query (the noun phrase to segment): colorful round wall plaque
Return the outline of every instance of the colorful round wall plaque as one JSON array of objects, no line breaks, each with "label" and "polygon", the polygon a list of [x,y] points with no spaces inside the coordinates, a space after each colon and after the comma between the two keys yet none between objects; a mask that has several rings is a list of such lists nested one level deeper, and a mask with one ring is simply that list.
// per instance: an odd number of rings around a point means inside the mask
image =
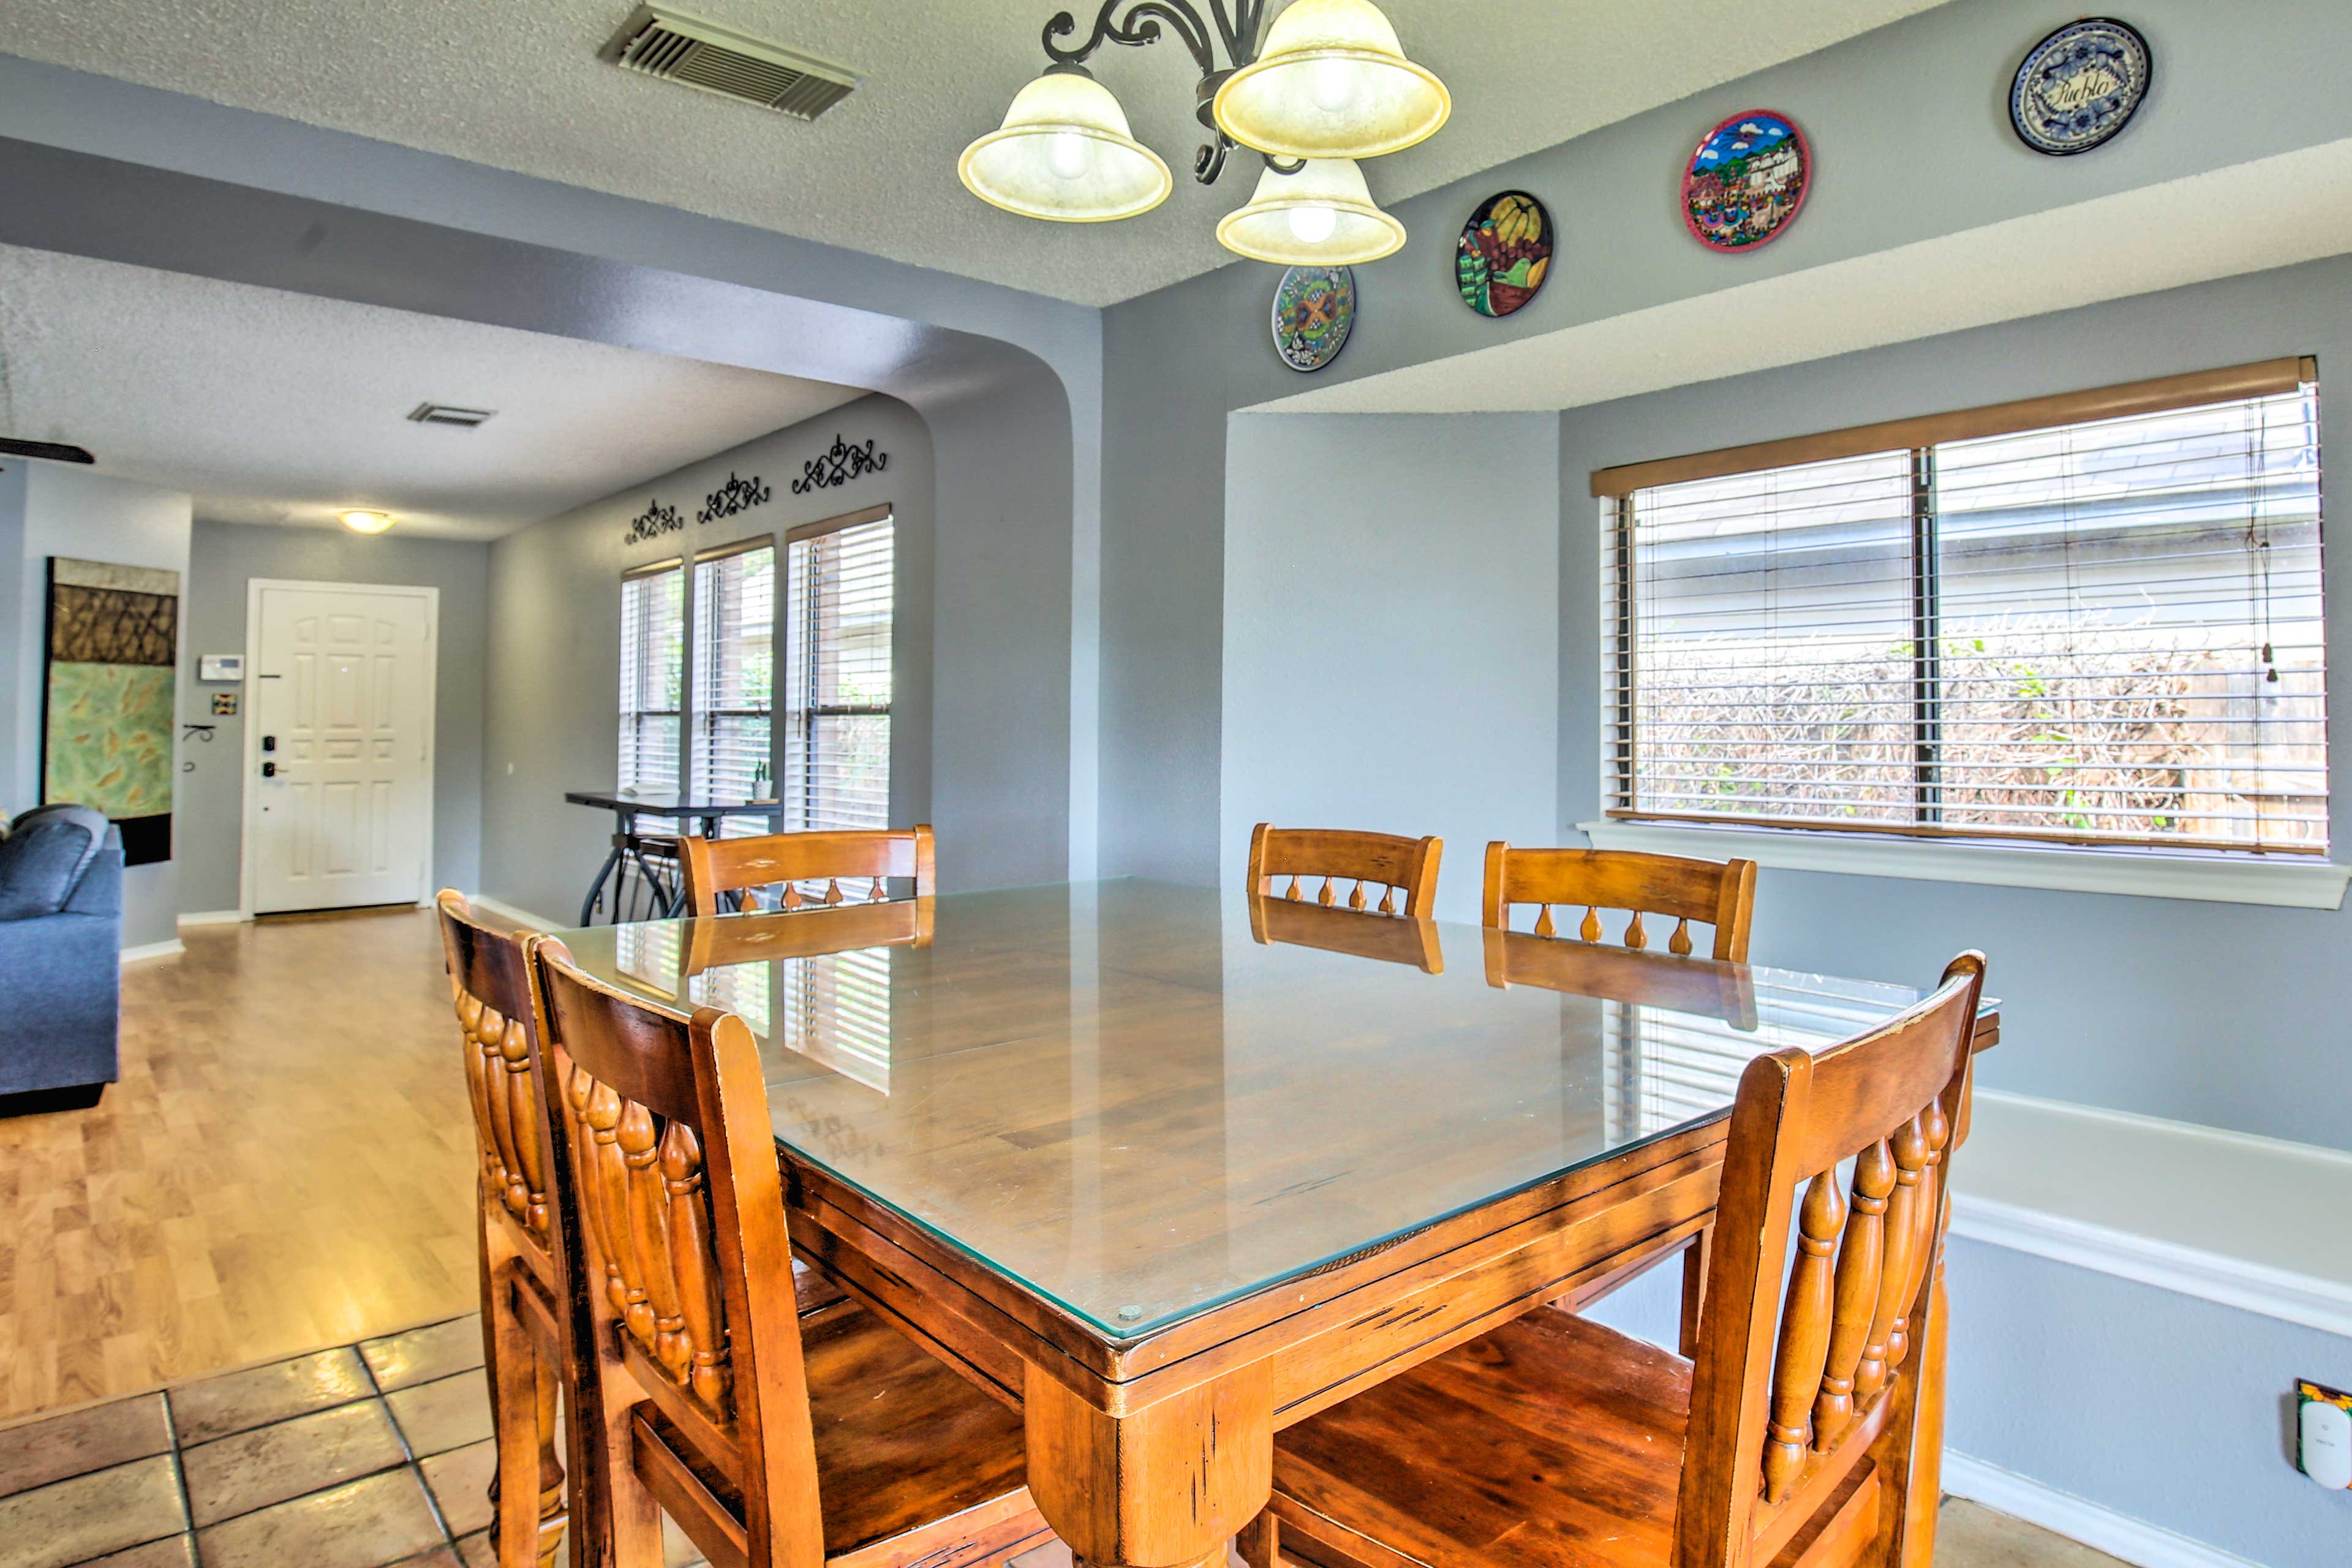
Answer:
[{"label": "colorful round wall plaque", "polygon": [[1547,210],[1538,199],[1521,191],[1507,191],[1490,197],[1475,211],[1463,230],[1457,252],[1457,279],[1464,301],[1483,315],[1497,318],[1509,315],[1529,303],[1543,285],[1554,248],[1553,227]]},{"label": "colorful round wall plaque", "polygon": [[1699,142],[1684,174],[1681,192],[1685,219],[1693,235],[1710,248],[1729,253],[1754,249],[1780,236],[1801,210],[1812,184],[1813,159],[1803,133],[1788,117],[1766,110],[1749,110],[1726,119]]},{"label": "colorful round wall plaque", "polygon": [[2120,132],[2140,108],[2152,79],[2152,57],[2146,40],[2129,25],[2109,18],[2089,18],[2064,26],[2038,43],[2019,68],[2011,96],[2011,118],[2017,135],[2032,150],[2053,156],[2079,153],[2101,145]]},{"label": "colorful round wall plaque", "polygon": [[1351,331],[1357,303],[1351,268],[1292,267],[1283,274],[1273,301],[1271,326],[1274,342],[1285,364],[1304,374],[1322,369],[1339,356]]}]

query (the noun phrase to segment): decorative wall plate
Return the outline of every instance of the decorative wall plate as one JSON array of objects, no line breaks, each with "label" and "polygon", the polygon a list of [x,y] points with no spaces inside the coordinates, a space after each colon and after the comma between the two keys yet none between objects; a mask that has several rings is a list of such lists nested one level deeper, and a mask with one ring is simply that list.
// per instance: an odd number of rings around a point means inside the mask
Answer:
[{"label": "decorative wall plate", "polygon": [[1296,371],[1308,373],[1325,368],[1339,355],[1351,333],[1357,298],[1351,268],[1292,267],[1283,274],[1272,304],[1271,321],[1272,339],[1284,363]]},{"label": "decorative wall plate", "polygon": [[1553,230],[1547,208],[1535,197],[1521,191],[1507,191],[1490,197],[1475,211],[1464,227],[1457,250],[1457,279],[1464,301],[1483,315],[1497,318],[1509,315],[1528,303],[1543,285],[1554,248]]},{"label": "decorative wall plate", "polygon": [[2086,18],[2057,29],[2036,45],[2019,68],[2011,93],[2011,116],[2014,132],[2031,149],[2052,156],[2088,152],[2116,136],[2138,110],[2152,80],[2152,56],[2145,38],[2130,26],[2111,18]]},{"label": "decorative wall plate", "polygon": [[1727,118],[1699,142],[1684,173],[1681,195],[1685,219],[1693,236],[1712,249],[1727,252],[1751,250],[1774,239],[1792,223],[1808,197],[1814,173],[1812,153],[1803,133],[1790,118],[1774,112],[1753,110]]}]

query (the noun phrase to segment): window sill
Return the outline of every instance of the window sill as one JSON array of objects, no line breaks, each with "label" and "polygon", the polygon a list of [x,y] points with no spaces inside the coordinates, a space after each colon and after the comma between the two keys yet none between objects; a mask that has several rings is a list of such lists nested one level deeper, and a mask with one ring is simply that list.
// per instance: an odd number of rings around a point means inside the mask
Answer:
[{"label": "window sill", "polygon": [[1747,858],[1773,868],[2334,910],[2342,907],[2352,868],[2308,858],[2197,857],[2128,851],[2038,847],[1711,825],[1647,823],[1608,819],[1577,824],[1596,847],[1727,858]]}]

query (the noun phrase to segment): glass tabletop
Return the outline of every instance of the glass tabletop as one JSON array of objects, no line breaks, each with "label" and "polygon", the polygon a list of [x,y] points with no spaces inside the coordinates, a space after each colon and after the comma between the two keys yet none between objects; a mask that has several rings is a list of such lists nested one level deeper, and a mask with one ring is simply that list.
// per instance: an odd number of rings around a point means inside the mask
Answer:
[{"label": "glass tabletop", "polygon": [[657,1003],[734,1010],[760,1037],[776,1138],[790,1151],[1115,1339],[1129,1339],[1728,1110],[1748,1060],[1790,1044],[1816,1049],[1894,1015],[1919,994],[1903,987],[1404,921],[1137,879],[985,892],[834,909],[600,927],[559,933],[591,974]]}]

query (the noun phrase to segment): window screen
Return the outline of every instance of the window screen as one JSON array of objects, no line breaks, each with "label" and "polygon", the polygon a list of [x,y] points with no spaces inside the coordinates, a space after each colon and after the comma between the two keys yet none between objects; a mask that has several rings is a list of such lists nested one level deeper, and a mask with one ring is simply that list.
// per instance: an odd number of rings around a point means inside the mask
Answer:
[{"label": "window screen", "polygon": [[1632,489],[1603,505],[1613,570],[1605,639],[1612,687],[1612,815],[2096,845],[2324,853],[2327,843],[2317,387],[2290,377],[2287,390]]},{"label": "window screen", "polygon": [[[693,793],[704,798],[743,801],[775,797],[770,774],[775,613],[775,548],[765,543],[698,560],[695,584]],[[729,818],[721,826],[726,836],[769,831],[764,817]]]},{"label": "window screen", "polygon": [[674,561],[632,574],[622,581],[617,787],[646,795],[667,795],[677,791],[684,670],[684,575],[681,563]]},{"label": "window screen", "polygon": [[785,636],[787,651],[786,765],[782,796],[788,829],[865,829],[888,826],[894,584],[894,526],[887,514],[789,540]]}]

